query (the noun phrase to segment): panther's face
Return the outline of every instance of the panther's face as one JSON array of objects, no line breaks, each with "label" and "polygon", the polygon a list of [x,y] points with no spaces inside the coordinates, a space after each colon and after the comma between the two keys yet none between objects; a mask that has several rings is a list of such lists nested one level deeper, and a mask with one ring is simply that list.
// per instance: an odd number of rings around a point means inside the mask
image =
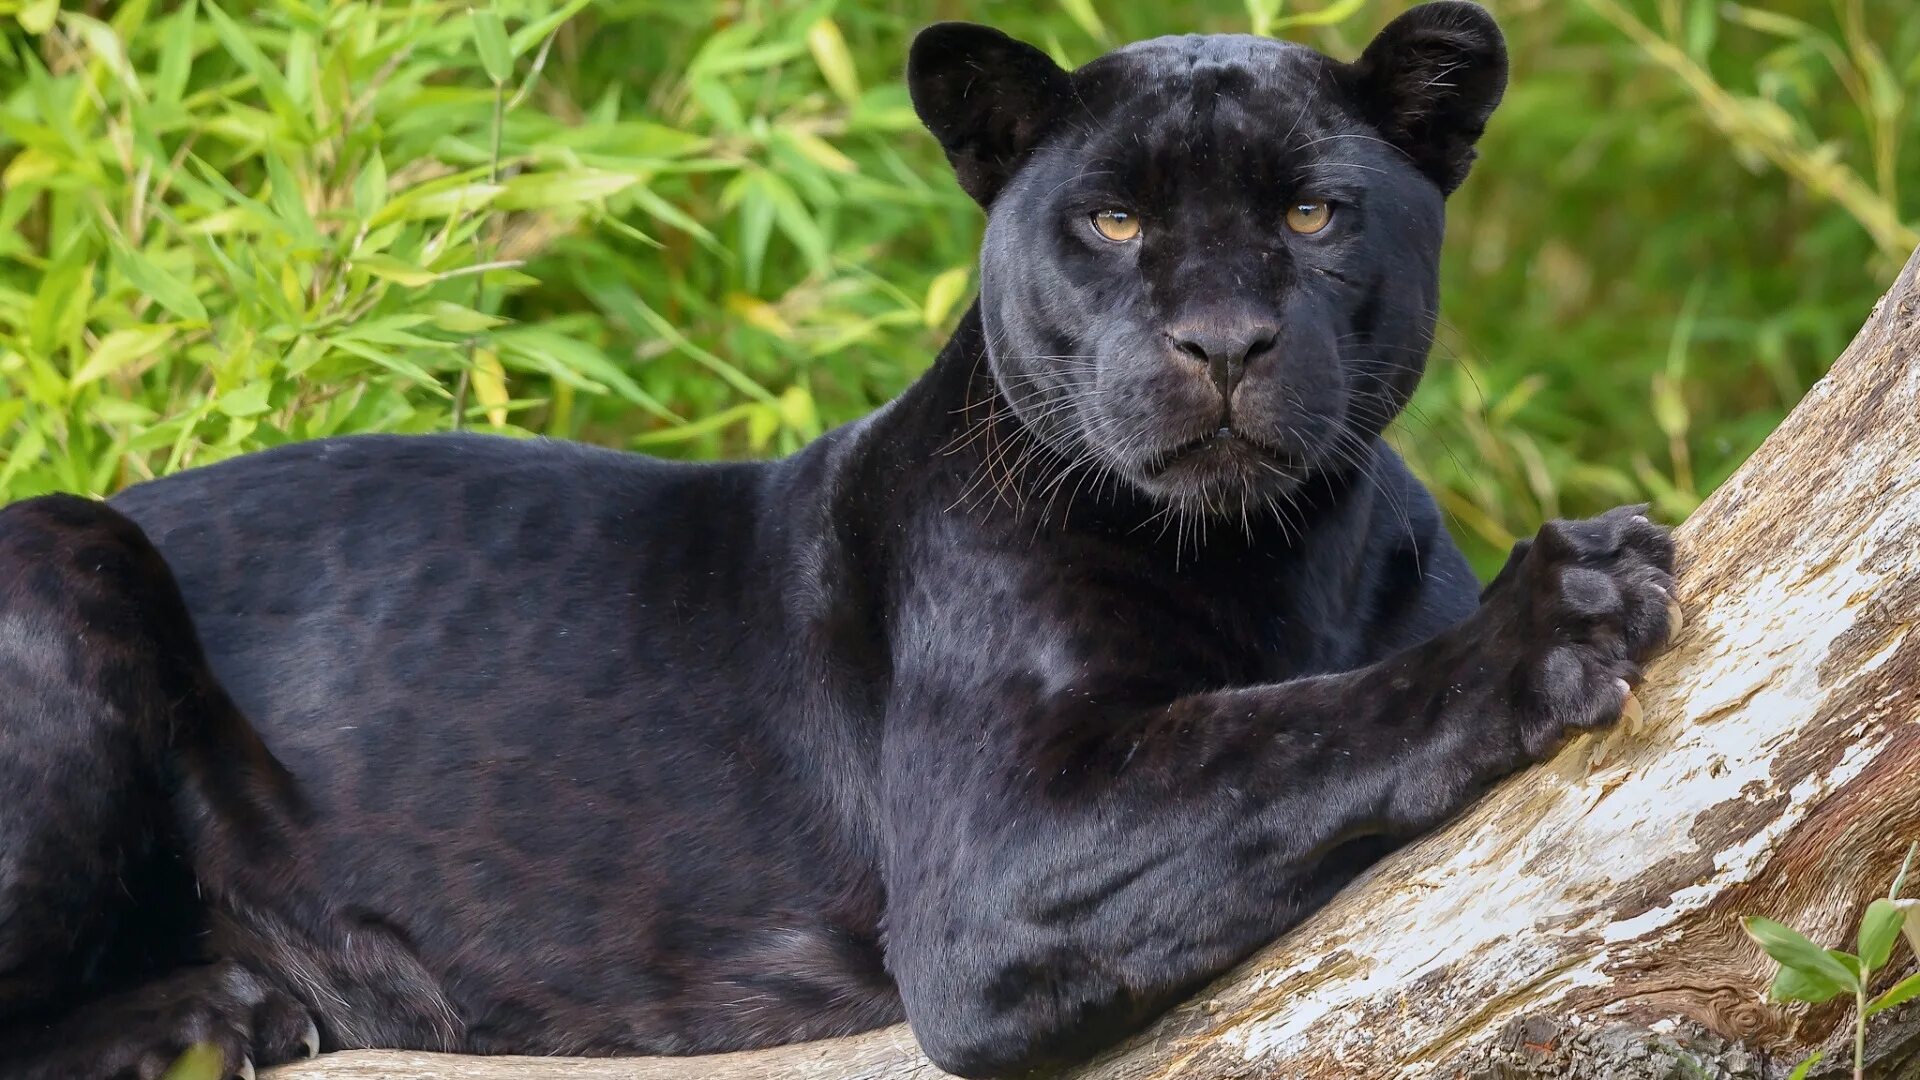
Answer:
[{"label": "panther's face", "polygon": [[910,78],[916,105],[949,154],[964,187],[990,211],[982,258],[981,308],[994,378],[1020,423],[1061,456],[1097,463],[1157,499],[1187,507],[1237,512],[1285,496],[1312,476],[1354,466],[1369,455],[1371,441],[1404,406],[1421,375],[1434,323],[1444,198],[1464,179],[1476,141],[1505,84],[1505,50],[1491,18],[1470,3],[1427,3],[1396,20],[1350,65],[1296,45],[1248,36],[1190,36],[1135,43],[1067,74],[1036,50],[983,27],[943,23],[915,41]]}]

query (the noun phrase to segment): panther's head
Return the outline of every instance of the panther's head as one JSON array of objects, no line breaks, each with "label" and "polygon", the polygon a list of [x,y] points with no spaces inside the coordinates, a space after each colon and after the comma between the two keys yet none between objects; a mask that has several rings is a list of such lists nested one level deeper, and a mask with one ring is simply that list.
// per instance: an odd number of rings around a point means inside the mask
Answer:
[{"label": "panther's head", "polygon": [[1126,46],[1068,73],[1039,50],[986,27],[949,23],[927,28],[913,43],[908,76],[915,108],[946,151],[964,189],[989,211],[982,257],[981,307],[993,376],[1022,424],[1060,454],[1099,463],[1157,499],[1187,507],[1246,507],[1248,498],[1284,496],[1309,477],[1354,464],[1408,400],[1423,369],[1434,325],[1444,200],[1466,177],[1477,141],[1506,84],[1506,53],[1498,26],[1477,5],[1433,1],[1392,21],[1351,64],[1304,47],[1249,35],[1167,37]]}]

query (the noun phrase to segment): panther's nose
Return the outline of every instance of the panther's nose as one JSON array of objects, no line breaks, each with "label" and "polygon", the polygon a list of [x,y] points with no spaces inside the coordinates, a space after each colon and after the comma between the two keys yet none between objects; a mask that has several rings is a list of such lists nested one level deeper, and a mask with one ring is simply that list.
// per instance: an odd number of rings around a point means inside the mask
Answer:
[{"label": "panther's nose", "polygon": [[1172,328],[1167,334],[1176,352],[1188,359],[1205,366],[1224,401],[1229,401],[1248,366],[1273,348],[1278,335],[1277,328],[1269,324],[1253,322],[1228,325],[1218,324],[1193,324]]}]

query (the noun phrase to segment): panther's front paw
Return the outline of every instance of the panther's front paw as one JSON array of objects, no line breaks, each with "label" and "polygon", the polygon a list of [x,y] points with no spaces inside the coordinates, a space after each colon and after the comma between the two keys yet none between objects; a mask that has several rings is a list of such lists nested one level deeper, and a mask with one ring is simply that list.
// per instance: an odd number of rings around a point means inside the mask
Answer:
[{"label": "panther's front paw", "polygon": [[1566,733],[1611,723],[1622,715],[1645,663],[1661,651],[1678,628],[1679,609],[1673,598],[1674,546],[1668,529],[1650,522],[1643,507],[1621,507],[1591,520],[1547,522],[1535,539],[1517,544],[1506,566],[1484,594],[1482,611],[1495,622],[1493,634],[1515,662],[1513,717],[1527,755],[1537,758],[1551,749]]}]

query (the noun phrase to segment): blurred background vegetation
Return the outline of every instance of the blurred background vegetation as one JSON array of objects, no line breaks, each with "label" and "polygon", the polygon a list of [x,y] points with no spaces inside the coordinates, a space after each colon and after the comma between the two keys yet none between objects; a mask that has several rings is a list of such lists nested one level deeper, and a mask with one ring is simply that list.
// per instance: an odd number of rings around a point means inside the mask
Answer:
[{"label": "blurred background vegetation", "polygon": [[[980,219],[913,118],[900,78],[912,30],[940,17],[986,21],[1039,44],[1070,66],[1126,40],[1182,31],[1249,31],[1292,38],[1350,58],[1403,0],[930,0],[382,0],[0,0],[0,502],[58,488],[96,493],[267,445],[336,433],[470,428],[569,437],[687,458],[779,454],[889,398],[923,369],[968,300]],[[1442,338],[1425,388],[1395,434],[1481,566],[1543,518],[1647,498],[1676,520],[1738,464],[1837,355],[1920,234],[1920,22],[1909,0],[1494,0],[1514,55],[1514,83],[1451,214]]]}]

